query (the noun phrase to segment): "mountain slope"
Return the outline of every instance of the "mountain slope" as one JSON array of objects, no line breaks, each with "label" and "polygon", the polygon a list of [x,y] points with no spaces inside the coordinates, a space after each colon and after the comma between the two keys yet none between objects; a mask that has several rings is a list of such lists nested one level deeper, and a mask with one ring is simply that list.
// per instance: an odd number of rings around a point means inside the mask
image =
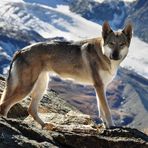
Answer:
[{"label": "mountain slope", "polygon": [[9,27],[15,26],[15,27],[20,29],[20,30],[24,29],[24,28],[29,30],[30,29],[39,33],[42,37],[47,38],[58,36],[62,36],[66,38],[67,39],[74,39],[84,38],[87,36],[94,34],[94,36],[98,35],[97,33],[100,28],[100,26],[85,19],[69,11],[69,7],[67,6],[60,6],[57,8],[55,8],[39,4],[34,3],[14,2],[10,2],[8,3],[0,3],[2,9],[0,9],[2,22],[4,24]]},{"label": "mountain slope", "polygon": [[134,28],[134,35],[142,39],[143,41],[148,42],[147,28],[148,16],[148,1],[146,0],[100,0],[86,0],[88,1],[82,0],[72,0],[68,5],[70,6],[70,10],[79,14],[85,18],[94,22],[101,24],[105,21],[103,20],[108,20],[114,29],[122,28],[123,26],[126,22],[130,22],[133,24]]},{"label": "mountain slope", "polygon": [[[59,37],[63,37],[69,40],[80,40],[88,38],[96,37],[101,35],[101,26],[91,22],[71,12],[70,11],[68,6],[59,5],[56,7],[51,7],[39,4],[40,3],[28,3],[20,0],[16,0],[16,2],[12,2],[8,1],[4,2],[0,2],[0,8],[1,6],[0,13],[1,39],[0,44],[1,48],[6,52],[7,57],[11,56],[16,50],[21,48],[33,42],[42,41],[46,38]],[[125,61],[124,60],[123,66],[134,70],[140,74],[148,78],[148,73],[146,68],[147,66],[148,60],[145,55],[146,55],[148,46],[147,44],[141,41],[137,38],[133,38],[131,45],[129,54]],[[2,68],[5,67],[9,62],[9,59],[4,57],[2,53],[2,59],[6,59],[1,61]],[[5,66],[2,64],[6,62]],[[60,3],[56,0],[57,4]],[[137,55],[138,52],[138,57]]]},{"label": "mountain slope", "polygon": [[148,63],[147,52],[148,48],[148,44],[142,41],[138,38],[137,37],[133,37],[131,41],[131,46],[130,44],[129,52],[127,56],[121,64],[121,66],[132,70],[148,79],[148,67],[147,69]]},{"label": "mountain slope", "polygon": [[0,46],[1,50],[0,57],[0,73],[6,73],[7,71],[7,66],[10,62],[12,56],[15,51],[35,42],[43,41],[48,38],[64,37],[68,40],[77,40],[81,38],[85,38],[97,36],[100,32],[100,26],[85,19],[77,15],[76,15],[68,10],[68,6],[55,8],[45,6],[45,5],[26,3],[24,1],[18,0],[13,1],[13,2],[9,0],[5,1],[1,0],[3,1],[0,1]]},{"label": "mountain slope", "polygon": [[121,28],[123,27],[124,23],[125,20],[128,15],[128,10],[129,12],[130,6],[128,4],[121,0],[119,1],[114,0],[108,1],[106,0],[99,3],[95,1],[87,0],[89,1],[81,0],[74,0],[69,4],[70,6],[70,10],[79,14],[85,18],[94,22],[98,23],[102,25],[102,22],[103,24],[104,20],[108,20],[114,29]]}]

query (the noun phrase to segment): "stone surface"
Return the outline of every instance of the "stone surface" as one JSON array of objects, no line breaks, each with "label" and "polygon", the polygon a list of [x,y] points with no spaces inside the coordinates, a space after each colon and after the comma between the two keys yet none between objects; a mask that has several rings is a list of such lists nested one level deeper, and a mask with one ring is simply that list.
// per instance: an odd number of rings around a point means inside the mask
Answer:
[{"label": "stone surface", "polygon": [[[28,148],[41,148],[58,147],[89,148],[108,148],[112,147],[119,148],[127,148],[125,147],[131,148],[135,147],[142,148],[148,148],[148,136],[141,132],[136,129],[118,127],[110,129],[104,129],[103,124],[97,125],[93,122],[89,115],[82,114],[82,113],[62,99],[56,93],[52,91],[48,91],[47,95],[45,95],[41,102],[39,109],[39,115],[45,122],[49,122],[55,125],[56,128],[52,131],[46,129],[42,129],[32,118],[33,117],[28,116],[27,109],[31,98],[24,99],[21,103],[16,105],[10,110],[9,114],[9,118],[0,117],[0,148],[4,148],[8,147],[13,148],[21,148],[19,147]],[[2,92],[4,84],[4,80],[0,78],[0,92]]]}]

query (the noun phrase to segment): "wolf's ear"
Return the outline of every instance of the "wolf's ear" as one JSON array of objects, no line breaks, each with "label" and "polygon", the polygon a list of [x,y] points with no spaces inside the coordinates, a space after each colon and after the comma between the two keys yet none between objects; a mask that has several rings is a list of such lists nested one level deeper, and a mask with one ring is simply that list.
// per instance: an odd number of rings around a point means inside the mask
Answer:
[{"label": "wolf's ear", "polygon": [[128,23],[125,27],[122,32],[125,34],[129,42],[130,43],[132,36],[132,24],[130,23]]},{"label": "wolf's ear", "polygon": [[112,32],[113,32],[112,29],[111,29],[109,24],[108,21],[106,21],[103,23],[102,30],[102,36],[104,40],[105,41],[108,35]]}]

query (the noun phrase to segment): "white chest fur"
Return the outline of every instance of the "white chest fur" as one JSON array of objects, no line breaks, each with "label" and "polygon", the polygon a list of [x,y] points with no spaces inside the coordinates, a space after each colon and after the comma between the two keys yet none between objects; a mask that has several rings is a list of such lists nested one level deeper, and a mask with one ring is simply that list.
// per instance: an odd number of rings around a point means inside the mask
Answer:
[{"label": "white chest fur", "polygon": [[105,87],[111,82],[116,75],[118,67],[120,62],[118,61],[111,61],[111,67],[110,71],[99,70],[99,73]]}]

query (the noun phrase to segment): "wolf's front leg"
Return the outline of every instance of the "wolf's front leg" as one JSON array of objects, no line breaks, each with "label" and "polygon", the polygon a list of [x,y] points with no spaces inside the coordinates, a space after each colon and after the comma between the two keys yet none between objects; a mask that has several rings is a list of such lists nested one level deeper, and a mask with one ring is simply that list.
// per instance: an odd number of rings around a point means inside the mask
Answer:
[{"label": "wolf's front leg", "polygon": [[103,121],[106,121],[106,125],[108,128],[114,126],[114,125],[111,114],[107,101],[105,96],[105,92],[103,86],[101,85],[96,84],[94,85],[96,92],[97,97],[98,95],[97,99],[99,99],[97,101],[99,102],[98,109],[99,107],[101,111],[101,115],[103,119]]},{"label": "wolf's front leg", "polygon": [[114,126],[111,115],[109,107],[105,96],[105,92],[104,85],[101,78],[99,74],[99,66],[100,64],[98,58],[99,60],[98,54],[96,50],[96,47],[94,45],[90,44],[84,44],[82,48],[82,53],[84,61],[86,68],[86,69],[90,75],[92,79],[94,87],[95,87],[98,104],[99,113],[101,109],[103,120],[104,121],[106,121],[107,127],[109,127]]},{"label": "wolf's front leg", "polygon": [[108,128],[115,125],[113,124],[115,123],[113,123],[110,110],[105,96],[105,88],[101,78],[97,69],[96,68],[95,64],[92,62],[92,64],[90,60],[90,67],[92,76],[93,82],[95,89],[97,98],[98,106],[98,111],[101,111],[101,113],[104,123],[106,120],[106,125]]}]

